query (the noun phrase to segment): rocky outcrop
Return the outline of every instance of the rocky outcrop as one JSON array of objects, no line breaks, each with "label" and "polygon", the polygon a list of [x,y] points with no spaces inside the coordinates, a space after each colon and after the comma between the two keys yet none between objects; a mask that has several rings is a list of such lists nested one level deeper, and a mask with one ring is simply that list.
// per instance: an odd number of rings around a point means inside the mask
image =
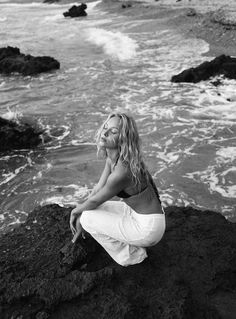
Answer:
[{"label": "rocky outcrop", "polygon": [[87,14],[85,10],[87,9],[87,5],[83,3],[82,4],[78,6],[74,5],[66,12],[63,13],[64,17],[72,17],[70,18],[78,17],[87,16]]},{"label": "rocky outcrop", "polygon": [[25,76],[31,75],[35,75],[44,72],[46,72],[60,68],[60,63],[52,57],[46,56],[32,57],[34,56],[22,54],[18,48],[9,46],[5,48],[0,48],[0,73],[8,75],[13,73],[17,73],[21,74]]},{"label": "rocky outcrop", "polygon": [[235,12],[229,9],[225,9],[221,8],[217,10],[212,12],[210,15],[210,20],[215,23],[218,23],[226,27],[232,28],[235,29],[236,27],[236,19]]},{"label": "rocky outcrop", "polygon": [[126,267],[122,267],[113,262],[103,249],[90,237],[84,240],[80,239],[73,245],[71,241],[72,237],[69,227],[69,219],[70,209],[62,208],[56,205],[51,205],[35,209],[28,217],[26,223],[1,237],[0,244],[0,267],[1,271],[0,284],[0,315],[1,319],[12,318],[68,318],[83,318],[87,319],[96,318],[113,318],[120,319],[125,318],[200,319],[236,318],[236,225],[229,222],[221,215],[210,211],[200,211],[189,207],[185,208],[170,207],[166,209],[167,225],[167,230],[161,242],[155,246],[148,249],[149,257],[142,264]]},{"label": "rocky outcrop", "polygon": [[33,148],[42,143],[42,139],[41,135],[43,132],[42,130],[35,128],[28,124],[19,122],[19,123],[8,120],[0,117],[0,153],[5,152],[11,150],[22,149],[26,149]]},{"label": "rocky outcrop", "polygon": [[190,68],[185,70],[177,75],[173,76],[171,79],[172,82],[189,82],[196,83],[203,80],[207,80],[211,77],[219,75],[222,75],[227,78],[232,79],[236,79],[236,58],[232,58],[229,56],[224,55],[220,55],[211,61],[207,61],[194,68]]}]

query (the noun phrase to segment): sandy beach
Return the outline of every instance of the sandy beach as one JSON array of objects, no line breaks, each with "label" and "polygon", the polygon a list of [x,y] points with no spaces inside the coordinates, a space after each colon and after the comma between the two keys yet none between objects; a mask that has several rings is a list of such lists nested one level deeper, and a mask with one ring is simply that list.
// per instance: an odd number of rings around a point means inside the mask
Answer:
[{"label": "sandy beach", "polygon": [[112,12],[117,11],[121,14],[134,17],[138,19],[153,19],[152,23],[144,26],[148,29],[152,27],[155,31],[155,18],[160,18],[162,16],[163,26],[173,27],[175,30],[177,29],[188,38],[194,37],[203,39],[210,45],[210,49],[205,55],[216,56],[223,54],[235,56],[236,42],[236,2],[233,0],[228,1],[216,0],[211,1],[207,0],[162,0],[121,1],[116,1],[104,0],[101,5],[108,11]]}]

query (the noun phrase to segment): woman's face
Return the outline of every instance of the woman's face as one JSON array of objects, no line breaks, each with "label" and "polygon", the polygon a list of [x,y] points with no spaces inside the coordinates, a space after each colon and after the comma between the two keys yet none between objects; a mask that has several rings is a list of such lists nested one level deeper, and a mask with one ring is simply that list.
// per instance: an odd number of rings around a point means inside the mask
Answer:
[{"label": "woman's face", "polygon": [[118,146],[119,128],[120,119],[117,117],[111,117],[104,125],[101,133],[99,145],[103,147],[112,149],[116,149]]}]

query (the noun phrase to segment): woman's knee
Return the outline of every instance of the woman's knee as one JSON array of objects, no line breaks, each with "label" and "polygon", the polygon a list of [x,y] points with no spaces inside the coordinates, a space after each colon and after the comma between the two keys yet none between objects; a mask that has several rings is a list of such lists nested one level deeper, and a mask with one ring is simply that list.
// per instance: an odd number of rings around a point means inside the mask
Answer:
[{"label": "woman's knee", "polygon": [[94,210],[89,210],[87,211],[83,211],[80,218],[80,222],[84,230],[85,230],[90,233],[94,231],[96,231],[97,219],[99,217],[96,211]]},{"label": "woman's knee", "polygon": [[80,221],[80,222],[83,228],[84,229],[88,231],[89,225],[91,225],[91,222],[88,220],[90,220],[89,211],[85,211],[81,214]]}]

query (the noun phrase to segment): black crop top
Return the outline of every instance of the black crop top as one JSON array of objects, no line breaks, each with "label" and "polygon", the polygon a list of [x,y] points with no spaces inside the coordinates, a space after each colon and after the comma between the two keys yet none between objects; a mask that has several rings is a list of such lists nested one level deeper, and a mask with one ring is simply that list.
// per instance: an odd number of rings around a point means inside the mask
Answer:
[{"label": "black crop top", "polygon": [[[160,197],[156,186],[149,172],[148,173],[148,181],[151,185],[160,203],[161,203]],[[123,190],[119,192],[116,196],[120,197],[121,198],[128,198],[132,196],[138,195],[140,193],[133,194],[132,195],[127,193],[127,192]],[[139,193],[143,192],[147,187],[146,185],[146,187]]]},{"label": "black crop top", "polygon": [[[148,181],[151,185],[152,186],[155,193],[160,203],[161,203],[159,194],[156,186],[152,178],[152,177],[149,172],[147,172],[148,176]],[[121,198],[128,198],[132,196],[137,195],[142,192],[147,188],[147,186],[140,192],[135,194],[131,194],[133,195],[127,193],[127,192],[123,190],[119,192],[116,196],[120,197]],[[114,167],[117,165],[119,158],[119,156],[118,156],[115,162]]]},{"label": "black crop top", "polygon": [[123,190],[119,192],[116,196],[120,197],[121,198],[128,198],[132,196],[132,195],[129,194],[125,191]]}]

